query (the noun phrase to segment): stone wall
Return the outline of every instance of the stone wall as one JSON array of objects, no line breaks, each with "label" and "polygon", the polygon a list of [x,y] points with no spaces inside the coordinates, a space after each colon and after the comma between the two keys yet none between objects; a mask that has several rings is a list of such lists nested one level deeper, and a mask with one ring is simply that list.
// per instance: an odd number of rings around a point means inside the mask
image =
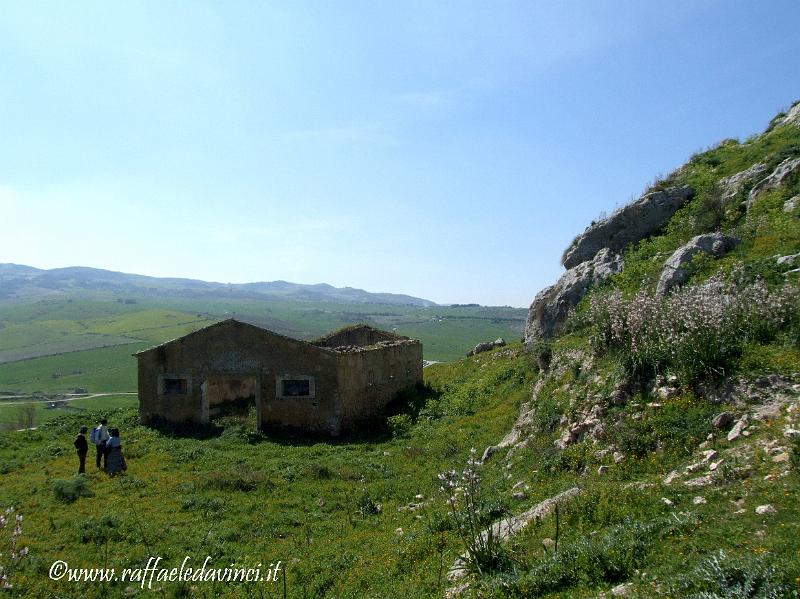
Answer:
[{"label": "stone wall", "polygon": [[422,382],[422,343],[410,340],[383,347],[359,352],[339,354],[338,375],[341,410],[341,429],[351,429],[359,422],[382,413],[387,404],[395,397],[398,391]]},{"label": "stone wall", "polygon": [[[200,423],[204,420],[202,396],[204,383],[207,390],[219,379],[246,379],[252,377],[257,381],[261,420],[264,425],[297,425],[313,430],[327,430],[330,421],[335,415],[337,365],[335,353],[240,322],[229,320],[206,328],[169,343],[139,354],[139,385],[140,415],[144,423],[159,417],[175,422],[188,421]],[[315,392],[314,398],[297,398],[276,400],[276,376],[312,376]],[[187,394],[164,394],[158,383],[165,378],[188,378]]]},{"label": "stone wall", "polygon": [[338,351],[285,337],[246,323],[229,319],[155,348],[138,353],[140,417],[144,423],[160,418],[175,422],[205,423],[227,402],[253,396],[262,428],[290,428],[336,435],[379,413],[400,389],[422,381],[422,347],[420,343],[383,332],[392,342],[382,339],[379,331],[365,327],[347,340],[373,341],[369,349],[360,349],[348,343],[347,351]]}]

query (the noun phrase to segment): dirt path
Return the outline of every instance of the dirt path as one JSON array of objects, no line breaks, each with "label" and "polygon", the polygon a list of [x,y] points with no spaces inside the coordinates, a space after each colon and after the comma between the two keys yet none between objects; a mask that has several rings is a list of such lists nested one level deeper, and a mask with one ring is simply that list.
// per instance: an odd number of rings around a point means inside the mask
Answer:
[{"label": "dirt path", "polygon": [[[100,392],[102,393],[80,394],[65,394],[58,398],[50,398],[25,401],[9,402],[0,400],[0,407],[25,405],[55,402],[68,402],[83,399],[91,399],[100,397],[126,395],[137,395],[137,392]],[[28,396],[11,396],[15,399]]]}]

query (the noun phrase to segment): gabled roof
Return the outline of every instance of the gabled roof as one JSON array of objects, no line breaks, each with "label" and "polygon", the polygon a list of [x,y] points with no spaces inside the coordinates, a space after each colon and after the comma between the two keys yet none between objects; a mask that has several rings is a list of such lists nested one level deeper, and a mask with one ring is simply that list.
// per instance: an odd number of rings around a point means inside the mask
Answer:
[{"label": "gabled roof", "polygon": [[134,356],[139,356],[172,345],[176,343],[211,334],[219,329],[230,327],[238,327],[252,330],[256,334],[264,337],[265,341],[272,339],[279,339],[287,343],[294,345],[308,347],[312,347],[321,352],[330,353],[335,353],[331,349],[323,347],[319,347],[305,341],[295,339],[249,323],[232,318],[230,318],[212,324],[187,334],[181,337],[168,341],[147,349],[131,354]]}]

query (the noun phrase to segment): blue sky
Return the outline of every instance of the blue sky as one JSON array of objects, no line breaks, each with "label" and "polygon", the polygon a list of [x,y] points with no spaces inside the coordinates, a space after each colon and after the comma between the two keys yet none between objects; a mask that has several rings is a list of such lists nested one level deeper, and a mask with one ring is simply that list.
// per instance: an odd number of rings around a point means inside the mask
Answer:
[{"label": "blue sky", "polygon": [[773,115],[799,97],[797,2],[678,1],[672,2],[423,2],[5,2],[0,9],[0,260],[46,268],[81,265],[159,276],[182,276],[230,283],[280,279],[412,294],[437,301],[527,306],[537,291],[560,276],[560,252],[591,220],[638,195],[656,175],[669,173],[695,152],[728,137],[744,138],[763,129]]}]

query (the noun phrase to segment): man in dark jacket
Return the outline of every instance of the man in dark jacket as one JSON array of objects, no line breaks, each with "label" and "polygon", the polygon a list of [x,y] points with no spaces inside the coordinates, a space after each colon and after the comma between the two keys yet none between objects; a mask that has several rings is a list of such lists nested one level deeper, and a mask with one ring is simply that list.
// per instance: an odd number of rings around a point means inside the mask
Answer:
[{"label": "man in dark jacket", "polygon": [[74,445],[77,451],[79,462],[79,469],[78,473],[85,473],[85,464],[88,451],[88,443],[85,436],[87,430],[87,426],[81,426],[80,431],[75,440]]}]

